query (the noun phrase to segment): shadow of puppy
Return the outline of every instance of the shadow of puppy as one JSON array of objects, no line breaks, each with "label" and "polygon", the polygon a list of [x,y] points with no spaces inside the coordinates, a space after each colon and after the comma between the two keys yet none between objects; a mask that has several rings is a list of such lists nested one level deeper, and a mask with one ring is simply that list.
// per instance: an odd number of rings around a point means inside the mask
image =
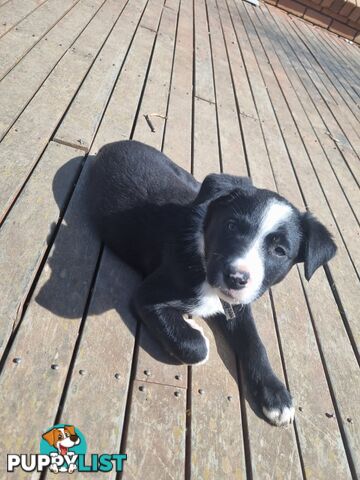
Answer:
[{"label": "shadow of puppy", "polygon": [[[131,303],[132,296],[142,280],[141,276],[118,258],[108,249],[102,245],[93,227],[87,206],[89,198],[88,177],[93,157],[89,156],[84,163],[81,173],[76,182],[74,168],[79,159],[75,157],[58,170],[53,181],[53,193],[61,213],[64,209],[64,184],[68,183],[69,176],[73,176],[76,184],[67,209],[60,223],[51,225],[47,243],[51,248],[44,271],[39,280],[38,291],[35,299],[37,303],[57,316],[66,319],[80,319],[87,315],[98,315],[99,332],[101,332],[101,314],[115,308],[120,318],[135,336],[137,319],[133,311]],[[178,365],[179,361],[165,352],[159,343],[150,336],[143,325],[139,338],[139,345],[153,357],[164,363]],[[102,289],[101,301],[91,297],[94,286]],[[73,192],[69,191],[68,196]]]}]

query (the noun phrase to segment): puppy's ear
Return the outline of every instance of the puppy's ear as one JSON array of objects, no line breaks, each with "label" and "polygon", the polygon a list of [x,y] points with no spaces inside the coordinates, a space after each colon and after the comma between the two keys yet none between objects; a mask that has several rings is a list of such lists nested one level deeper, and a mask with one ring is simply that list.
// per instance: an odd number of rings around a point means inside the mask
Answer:
[{"label": "puppy's ear", "polygon": [[236,189],[224,194],[220,194],[216,197],[212,199],[207,205],[205,218],[204,223],[204,229],[206,230],[215,211],[219,208],[227,207],[233,201],[237,193]]},{"label": "puppy's ear", "polygon": [[328,262],[336,253],[337,248],[333,240],[331,235],[324,225],[319,222],[311,213],[307,212],[302,215],[302,223],[303,237],[297,262],[304,262],[305,278],[309,281],[315,271],[321,266]]},{"label": "puppy's ear", "polygon": [[53,429],[43,434],[42,437],[45,440],[50,444],[48,445],[54,446],[55,444],[55,429]]},{"label": "puppy's ear", "polygon": [[219,197],[235,189],[240,189],[247,190],[254,187],[252,185],[251,179],[247,177],[239,177],[231,175],[223,174],[209,174],[204,180],[202,184],[199,192],[195,200],[194,204],[200,204],[209,201],[214,200]]},{"label": "puppy's ear", "polygon": [[74,435],[76,434],[75,429],[76,428],[72,425],[65,425],[64,430],[66,430],[71,434],[69,435]]}]

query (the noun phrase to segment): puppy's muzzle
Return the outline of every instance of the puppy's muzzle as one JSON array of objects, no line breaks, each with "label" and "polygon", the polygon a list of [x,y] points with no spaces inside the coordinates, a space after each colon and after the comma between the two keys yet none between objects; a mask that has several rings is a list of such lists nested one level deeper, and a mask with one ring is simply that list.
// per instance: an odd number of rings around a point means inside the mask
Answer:
[{"label": "puppy's muzzle", "polygon": [[239,270],[235,271],[232,269],[224,275],[225,282],[229,289],[235,290],[239,290],[245,288],[250,278],[250,275],[248,271],[244,270]]}]

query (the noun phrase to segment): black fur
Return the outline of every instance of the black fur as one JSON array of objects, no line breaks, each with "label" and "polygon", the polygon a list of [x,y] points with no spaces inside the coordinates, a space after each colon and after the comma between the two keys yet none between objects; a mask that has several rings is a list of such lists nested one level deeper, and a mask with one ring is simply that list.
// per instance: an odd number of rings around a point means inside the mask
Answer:
[{"label": "black fur", "polygon": [[[335,254],[336,247],[328,231],[309,213],[302,214],[276,193],[254,187],[248,178],[212,173],[201,184],[157,150],[135,141],[124,141],[106,145],[99,151],[92,170],[90,192],[91,212],[102,239],[121,258],[142,273],[144,280],[133,300],[139,316],[168,351],[183,363],[193,364],[203,361],[207,354],[207,345],[203,335],[183,319],[183,315],[191,313],[201,304],[200,288],[205,282],[225,292],[240,292],[246,279],[231,276],[231,260],[240,254],[254,240],[264,207],[270,201],[275,200],[290,207],[291,213],[289,220],[280,225],[275,235],[268,235],[264,241],[264,278],[257,296],[282,279],[295,262],[305,262],[305,273],[307,279]],[[242,361],[251,392],[259,407],[281,409],[292,404],[290,394],[272,372],[264,347],[259,337],[252,317],[250,305],[235,307],[235,318],[227,321],[222,313],[215,315]]]}]

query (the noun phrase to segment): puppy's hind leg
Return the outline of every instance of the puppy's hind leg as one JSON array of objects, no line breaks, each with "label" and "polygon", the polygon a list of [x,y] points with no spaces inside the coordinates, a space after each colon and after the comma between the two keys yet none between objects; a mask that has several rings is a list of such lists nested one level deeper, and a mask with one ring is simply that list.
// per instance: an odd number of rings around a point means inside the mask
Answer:
[{"label": "puppy's hind leg", "polygon": [[185,320],[180,311],[167,304],[166,293],[169,288],[168,284],[163,283],[161,274],[155,273],[147,278],[141,286],[135,296],[134,301],[135,308],[142,321],[146,324],[151,334],[155,336],[169,353],[174,356],[183,363],[193,365],[204,363],[208,359],[209,351],[209,341],[204,335],[203,330],[192,320]]}]

